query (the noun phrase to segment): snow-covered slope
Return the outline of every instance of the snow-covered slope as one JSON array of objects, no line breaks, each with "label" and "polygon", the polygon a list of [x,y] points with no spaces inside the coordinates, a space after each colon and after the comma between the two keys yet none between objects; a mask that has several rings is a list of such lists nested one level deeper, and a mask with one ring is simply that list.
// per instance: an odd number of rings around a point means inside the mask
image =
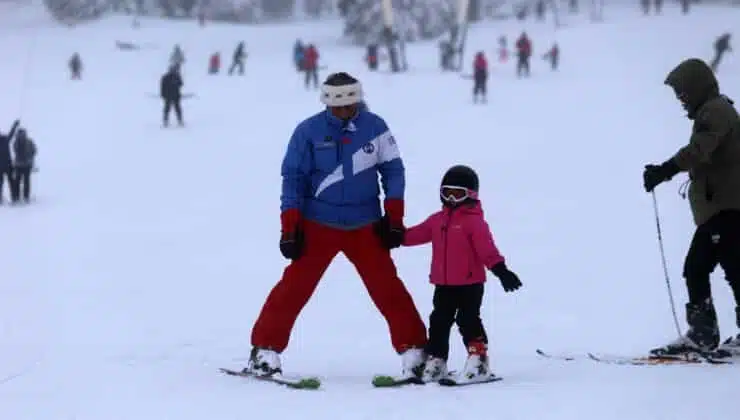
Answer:
[{"label": "snow-covered slope", "polygon": [[[556,33],[550,24],[494,23],[471,31],[470,46],[492,54],[499,35],[517,36],[523,28],[531,34],[538,56],[556,39],[562,48],[562,70],[554,74],[536,59],[531,80],[516,81],[512,64],[495,64],[487,106],[472,106],[469,80],[438,72],[435,44],[410,46],[411,71],[405,75],[372,74],[363,69],[360,51],[337,45],[338,23],[251,27],[145,21],[135,30],[127,19],[111,19],[73,29],[48,26],[0,33],[1,65],[0,126],[19,116],[40,147],[34,206],[0,210],[0,419],[166,420],[273,418],[392,419],[449,419],[466,416],[518,419],[735,419],[738,369],[713,367],[613,367],[584,363],[560,364],[536,358],[534,348],[635,354],[674,338],[656,240],[651,198],[641,190],[642,165],[663,160],[686,141],[690,124],[663,79],[671,67],[687,56],[709,57],[714,36],[738,23],[740,10],[698,7],[689,17],[668,6],[661,17],[643,18],[634,7],[608,10],[603,24],[578,23]],[[465,389],[416,388],[375,391],[368,382],[374,373],[397,373],[400,363],[390,346],[386,329],[349,262],[338,257],[299,320],[283,362],[287,371],[322,376],[324,391],[298,392],[218,375],[217,366],[242,366],[248,354],[250,329],[264,299],[285,265],[277,250],[280,163],[288,137],[299,120],[320,109],[317,93],[305,91],[289,60],[296,37],[318,44],[328,71],[347,70],[363,79],[371,108],[385,117],[396,135],[407,165],[407,223],[416,223],[438,208],[437,188],[444,169],[456,163],[470,164],[480,172],[484,206],[500,247],[526,285],[519,294],[505,295],[492,278],[484,305],[495,370],[506,379],[497,384]],[[679,305],[685,298],[679,272],[693,227],[687,204],[677,196],[678,181],[658,188],[667,253]],[[185,103],[186,129],[161,130],[159,100],[152,98],[174,43],[184,47],[186,90],[199,95]],[[432,288],[427,283],[429,248],[394,251],[400,272],[425,317],[430,312]],[[248,44],[247,74],[244,78],[205,75],[208,54],[219,49],[226,59],[240,39]],[[730,292],[717,272],[715,296],[724,335],[735,333]],[[728,96],[740,94],[739,60],[730,54],[720,69],[720,81]],[[86,68],[82,83],[69,82],[65,62],[74,51],[81,53]],[[114,49],[116,39],[142,43],[147,48],[131,53]],[[465,353],[454,337],[451,364],[459,368]]]}]

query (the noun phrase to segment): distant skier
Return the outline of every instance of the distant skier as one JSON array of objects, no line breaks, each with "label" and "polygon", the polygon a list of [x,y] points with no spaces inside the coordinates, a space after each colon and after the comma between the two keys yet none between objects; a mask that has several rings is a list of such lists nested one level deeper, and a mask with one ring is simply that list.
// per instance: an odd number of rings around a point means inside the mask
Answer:
[{"label": "distant skier", "polygon": [[312,84],[314,89],[319,89],[318,69],[319,52],[313,44],[309,44],[305,50],[303,60],[303,69],[305,73],[305,86],[308,90]]},{"label": "distant skier", "polygon": [[455,54],[455,50],[451,42],[447,40],[439,41],[440,59],[440,66],[443,71],[453,71],[455,68],[454,60]]},{"label": "distant skier", "polygon": [[650,0],[640,0],[640,2],[644,15],[648,15],[650,12]]},{"label": "distant skier", "polygon": [[734,295],[736,325],[740,327],[740,118],[732,100],[721,94],[718,82],[710,67],[701,60],[693,58],[682,62],[669,73],[664,83],[670,87],[694,124],[688,143],[677,151],[674,156],[662,163],[646,165],[643,174],[644,189],[650,193],[660,184],[670,180],[680,172],[689,172],[688,198],[696,227],[684,264],[683,273],[687,288],[686,318],[689,327],[685,334],[667,345],[650,351],[654,356],[681,356],[690,353],[702,353],[716,351],[718,356],[740,356],[740,334],[730,337],[718,348],[720,337],[717,315],[713,302],[710,275],[719,264]]},{"label": "distant skier", "polygon": [[655,15],[656,14],[658,15],[662,13],[663,0],[654,0]]},{"label": "distant skier", "polygon": [[487,90],[488,68],[488,63],[483,52],[481,51],[476,54],[473,65],[474,72],[473,77],[474,82],[473,93],[473,102],[478,104],[480,96],[480,102],[487,103]]},{"label": "distant skier", "polygon": [[378,69],[379,57],[378,58],[379,51],[379,47],[377,43],[373,43],[368,45],[365,60],[367,64],[370,71],[375,71]]},{"label": "distant skier", "polygon": [[184,53],[178,43],[174,48],[172,53],[170,57],[170,65],[178,68],[179,70],[185,62],[185,57]]},{"label": "distant skier", "polygon": [[505,36],[501,36],[498,40],[498,59],[500,63],[504,63],[508,61],[509,55],[509,53],[507,43],[507,39]]},{"label": "distant skier", "polygon": [[554,43],[553,45],[547,53],[543,55],[543,59],[550,62],[551,68],[554,72],[557,70],[559,63],[560,52],[558,44]]},{"label": "distant skier", "polygon": [[174,65],[170,67],[169,71],[162,76],[160,84],[160,95],[164,103],[163,112],[163,124],[166,128],[169,124],[169,116],[173,107],[180,127],[184,125],[182,113],[181,102],[182,96],[181,89],[183,85],[183,81],[177,66]]},{"label": "distant skier", "polygon": [[221,61],[220,54],[219,52],[215,52],[209,57],[208,73],[212,75],[217,74],[220,72]]},{"label": "distant skier", "polygon": [[247,55],[245,51],[245,46],[244,42],[239,42],[234,52],[233,57],[232,63],[228,71],[228,75],[232,75],[237,68],[240,76],[244,74],[244,61]]},{"label": "distant skier", "polygon": [[517,77],[524,75],[528,77],[530,74],[530,60],[532,53],[532,45],[531,41],[525,32],[523,32],[516,42],[517,55],[518,59],[517,64]]},{"label": "distant skier", "polygon": [[545,2],[544,0],[537,0],[535,4],[535,11],[536,19],[542,22],[545,18],[546,7]]},{"label": "distant skier", "polygon": [[724,33],[715,41],[714,46],[715,54],[710,64],[711,69],[716,73],[721,60],[726,52],[732,52],[730,44],[731,33]]},{"label": "distant skier", "polygon": [[299,72],[303,71],[303,62],[305,54],[305,48],[301,40],[296,40],[293,50],[293,62],[295,66],[297,71]]},{"label": "distant skier", "polygon": [[457,324],[468,354],[464,368],[457,375],[458,381],[473,382],[486,381],[492,374],[488,357],[488,338],[480,314],[486,279],[486,271],[491,271],[500,281],[505,292],[517,291],[522,285],[519,277],[508,268],[494,241],[491,231],[484,217],[482,206],[478,197],[479,183],[478,176],[472,168],[460,164],[450,168],[443,176],[439,193],[442,203],[442,210],[434,213],[423,222],[406,230],[403,246],[415,246],[431,243],[432,253],[429,280],[434,286],[433,309],[429,319],[428,341],[425,347],[427,358],[421,378],[424,382],[437,381],[448,375],[447,361],[449,354],[450,331],[453,324]]},{"label": "distant skier", "polygon": [[80,56],[78,53],[74,53],[70,59],[68,64],[70,71],[72,80],[81,80],[82,65],[82,61]]},{"label": "distant skier", "polygon": [[31,174],[34,167],[35,158],[37,154],[37,146],[33,140],[29,138],[25,129],[19,129],[17,135],[14,145],[15,160],[14,163],[14,184],[15,194],[14,201],[18,201],[22,198],[27,204],[30,200],[31,184]]},{"label": "distant skier", "polygon": [[0,132],[0,205],[3,201],[3,183],[7,180],[11,193],[11,197],[15,197],[14,179],[12,163],[11,146],[10,144],[16,134],[17,129],[20,123],[20,120],[15,120],[9,132],[4,135]]}]

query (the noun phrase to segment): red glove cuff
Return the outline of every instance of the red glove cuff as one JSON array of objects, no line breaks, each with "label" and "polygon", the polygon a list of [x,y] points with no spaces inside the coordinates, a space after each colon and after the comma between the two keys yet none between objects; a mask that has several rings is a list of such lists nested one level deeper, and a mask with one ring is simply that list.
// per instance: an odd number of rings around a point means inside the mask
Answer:
[{"label": "red glove cuff", "polygon": [[404,201],[401,199],[388,199],[384,201],[384,208],[385,212],[392,224],[400,225],[403,223],[404,213]]},{"label": "red glove cuff", "polygon": [[280,217],[281,221],[281,229],[283,233],[291,233],[296,231],[301,221],[302,217],[301,212],[297,209],[287,209],[281,213]]}]

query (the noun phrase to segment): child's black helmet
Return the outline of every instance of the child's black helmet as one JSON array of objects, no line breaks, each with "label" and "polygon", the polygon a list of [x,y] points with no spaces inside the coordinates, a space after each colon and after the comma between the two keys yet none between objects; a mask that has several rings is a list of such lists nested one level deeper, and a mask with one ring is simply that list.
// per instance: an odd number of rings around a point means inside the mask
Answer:
[{"label": "child's black helmet", "polygon": [[470,167],[463,165],[457,165],[448,169],[446,173],[444,174],[441,185],[446,185],[463,187],[473,191],[478,192],[479,188],[479,180],[475,171]]}]

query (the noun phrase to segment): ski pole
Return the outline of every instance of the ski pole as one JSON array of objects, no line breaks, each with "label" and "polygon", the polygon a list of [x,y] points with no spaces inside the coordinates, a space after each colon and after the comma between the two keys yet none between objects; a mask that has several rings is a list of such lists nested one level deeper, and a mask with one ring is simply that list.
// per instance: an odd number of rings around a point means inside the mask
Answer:
[{"label": "ski pole", "polygon": [[669,275],[667,265],[664,248],[660,219],[655,191],[652,191],[652,196],[657,232],[659,246],[664,274],[664,278],[666,285],[671,309],[674,323],[677,334],[680,338],[682,335],[678,319]]}]

